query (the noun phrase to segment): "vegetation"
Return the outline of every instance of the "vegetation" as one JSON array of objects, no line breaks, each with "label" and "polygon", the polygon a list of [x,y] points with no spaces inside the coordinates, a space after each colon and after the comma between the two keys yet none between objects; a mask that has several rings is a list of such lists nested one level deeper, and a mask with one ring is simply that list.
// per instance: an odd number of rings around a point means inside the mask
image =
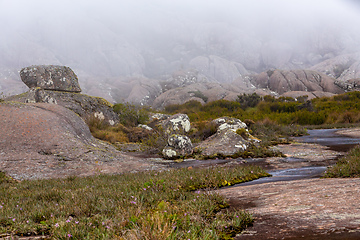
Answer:
[{"label": "vegetation", "polygon": [[[299,97],[295,99],[288,97],[283,97],[277,98],[270,96],[261,97],[256,94],[245,94],[239,95],[237,101],[231,101],[221,100],[209,102],[203,105],[197,101],[190,101],[180,105],[170,105],[164,108],[164,112],[168,114],[184,113],[188,115],[191,121],[192,127],[189,136],[194,144],[204,140],[216,132],[216,127],[211,121],[214,119],[225,116],[234,117],[242,120],[247,124],[252,135],[258,138],[262,141],[259,149],[264,150],[263,154],[252,150],[240,156],[256,157],[271,154],[265,149],[271,145],[289,142],[291,136],[298,136],[306,134],[306,128],[351,126],[360,125],[360,92],[355,91],[337,95],[330,97],[326,97],[307,100],[307,96]],[[158,149],[153,153],[159,153],[166,144],[166,137],[163,136],[161,128],[154,123],[150,124],[154,131],[148,131],[137,127],[138,124],[148,124],[150,110],[145,108],[128,104],[116,104],[113,109],[119,114],[121,123],[117,126],[110,126],[98,121],[91,119],[88,123],[92,132],[95,137],[111,142],[140,142],[147,145],[152,149]],[[246,134],[239,132],[240,136]]]},{"label": "vegetation", "polygon": [[208,101],[208,97],[205,96],[201,91],[197,90],[198,91],[191,91],[187,93],[193,93],[193,96],[201,99],[206,103]]},{"label": "vegetation", "polygon": [[119,175],[102,175],[90,177],[70,177],[63,179],[35,180],[18,182],[8,178],[0,172],[0,235],[11,234],[20,236],[35,235],[45,235],[53,239],[229,239],[241,231],[253,221],[251,215],[243,211],[230,208],[222,196],[214,192],[206,191],[213,189],[255,179],[269,175],[257,167],[242,167],[238,166],[229,168],[184,169],[159,172],[130,173]]},{"label": "vegetation", "polygon": [[249,119],[255,122],[261,121],[268,119],[277,124],[286,125],[317,125],[341,123],[347,124],[350,123],[360,123],[360,92],[354,91],[329,97],[317,98],[305,102],[306,96],[295,99],[287,97],[276,98],[271,96],[267,96],[261,97],[256,94],[247,95],[245,94],[238,96],[237,101],[229,101],[223,100],[213,101],[203,105],[195,101],[190,101],[181,105],[172,105],[165,107],[165,112],[170,114],[179,113],[184,113],[188,114],[192,122],[203,121],[224,116],[234,117],[242,120]]},{"label": "vegetation", "polygon": [[3,93],[0,93],[0,102],[3,102],[5,97]]},{"label": "vegetation", "polygon": [[360,147],[358,146],[349,151],[349,153],[345,156],[340,159],[334,166],[328,168],[324,176],[325,177],[346,177],[344,178],[353,177],[360,177]]},{"label": "vegetation", "polygon": [[257,94],[256,93],[250,94],[245,94],[245,93],[243,94],[238,96],[237,100],[236,101],[240,103],[243,110],[246,110],[248,108],[254,107],[258,105],[258,104],[261,100],[261,97]]},{"label": "vegetation", "polygon": [[136,127],[140,124],[145,124],[148,122],[149,118],[149,112],[146,108],[134,105],[128,103],[126,104],[121,103],[113,105],[113,109],[114,111],[119,114],[120,119],[120,123],[126,126],[132,127]]},{"label": "vegetation", "polygon": [[89,116],[86,120],[87,125],[88,125],[91,132],[94,137],[103,140],[107,141],[111,143],[120,142],[129,142],[129,139],[123,130],[124,130],[124,126],[120,124],[116,126],[112,126],[108,123],[105,121],[94,116]]}]

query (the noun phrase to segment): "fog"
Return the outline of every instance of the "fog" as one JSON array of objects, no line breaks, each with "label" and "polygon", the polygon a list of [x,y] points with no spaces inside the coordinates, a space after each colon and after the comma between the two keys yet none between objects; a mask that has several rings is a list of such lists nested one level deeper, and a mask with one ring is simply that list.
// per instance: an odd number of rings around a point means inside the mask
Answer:
[{"label": "fog", "polygon": [[345,0],[228,0],[224,1],[216,0],[207,1],[203,0],[150,0],[117,1],[113,0],[70,0],[55,1],[39,0],[0,0],[0,79],[16,78],[17,71],[26,66],[38,64],[55,64],[66,65],[74,69],[84,79],[93,78],[100,82],[107,78],[138,76],[157,79],[167,79],[175,70],[196,68],[202,72],[199,61],[201,57],[215,56],[225,63],[229,62],[239,64],[243,67],[242,74],[258,73],[271,68],[308,68],[330,58],[359,51],[360,33],[360,7],[357,1]]}]

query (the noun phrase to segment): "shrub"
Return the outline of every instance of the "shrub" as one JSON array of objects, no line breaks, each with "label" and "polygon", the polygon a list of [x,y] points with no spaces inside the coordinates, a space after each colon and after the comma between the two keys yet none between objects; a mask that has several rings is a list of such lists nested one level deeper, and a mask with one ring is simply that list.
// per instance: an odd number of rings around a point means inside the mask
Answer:
[{"label": "shrub", "polygon": [[236,130],[236,134],[240,135],[242,138],[247,139],[248,139],[249,135],[249,134],[245,128],[240,128]]},{"label": "shrub", "polygon": [[208,97],[205,96],[201,91],[197,90],[198,91],[191,91],[187,93],[192,93],[195,95],[193,96],[201,99],[206,103],[208,101]]},{"label": "shrub", "polygon": [[129,140],[126,134],[123,130],[124,130],[124,128],[121,124],[115,125],[117,126],[112,126],[105,121],[98,118],[92,115],[86,118],[85,121],[89,127],[90,130],[93,136],[101,140],[107,141],[111,143],[120,142],[128,142]]},{"label": "shrub", "polygon": [[149,132],[150,133],[139,141],[149,147],[149,149],[150,153],[157,154],[161,154],[162,151],[167,144],[167,139],[168,139],[167,135],[163,129],[161,125],[157,125],[153,126],[153,131]]},{"label": "shrub", "polygon": [[256,122],[255,124],[251,125],[250,129],[252,130],[252,134],[256,137],[262,140],[262,146],[268,146],[273,145],[278,143],[287,142],[289,141],[289,137],[294,136],[300,136],[306,134],[306,129],[298,125],[281,125],[272,120],[265,118],[264,120]]},{"label": "shrub", "polygon": [[134,105],[127,103],[120,103],[114,105],[113,108],[114,111],[119,114],[120,122],[122,124],[125,126],[135,127],[139,125],[140,124],[145,124],[149,119],[149,111],[146,109],[142,107]]},{"label": "shrub", "polygon": [[255,93],[249,94],[245,94],[245,93],[243,94],[238,96],[236,101],[240,103],[243,110],[247,110],[245,109],[250,108],[257,106],[260,101],[261,101],[261,97],[257,94]]},{"label": "shrub", "polygon": [[216,124],[211,121],[199,121],[192,124],[192,130],[190,134],[190,139],[191,137],[192,142],[199,142],[204,140],[216,133],[217,129],[217,128]]},{"label": "shrub", "polygon": [[350,150],[348,154],[344,157],[341,158],[335,165],[328,168],[324,176],[325,177],[360,177],[360,147],[355,147],[354,149]]}]

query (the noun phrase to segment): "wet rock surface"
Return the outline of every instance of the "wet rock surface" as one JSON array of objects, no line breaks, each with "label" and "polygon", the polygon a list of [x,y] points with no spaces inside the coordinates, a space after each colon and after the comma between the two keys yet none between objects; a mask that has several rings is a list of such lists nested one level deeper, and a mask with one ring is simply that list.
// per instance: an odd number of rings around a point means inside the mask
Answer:
[{"label": "wet rock surface", "polygon": [[308,180],[286,181],[249,186],[245,186],[229,189],[219,190],[230,202],[233,207],[245,209],[253,214],[255,218],[254,225],[238,236],[234,239],[347,239],[351,238],[337,238],[335,233],[345,233],[351,237],[351,234],[360,236],[360,210],[358,207],[360,203],[359,179],[306,179]]},{"label": "wet rock surface", "polygon": [[[360,211],[359,207],[360,201],[359,179],[319,179],[321,172],[315,173],[315,178],[311,179],[311,172],[306,178],[298,180],[290,179],[280,179],[275,182],[269,182],[247,183],[225,189],[218,190],[218,192],[226,197],[230,203],[231,207],[244,209],[252,213],[255,218],[254,225],[241,234],[237,235],[235,239],[310,239],[314,240],[323,239],[360,239]],[[359,129],[339,130],[316,130],[324,137],[317,140],[326,146],[310,143],[296,143],[288,145],[279,145],[274,148],[282,151],[287,157],[283,158],[269,158],[261,162],[249,162],[249,164],[255,164],[263,166],[271,172],[280,172],[293,167],[298,177],[302,170],[318,168],[325,170],[325,166],[334,164],[339,156],[343,156],[344,152],[335,151],[332,142],[339,142],[340,137],[337,133],[359,138]],[[315,134],[313,138],[306,135],[306,141],[316,140],[319,136]],[[355,142],[359,139],[351,139]],[[274,174],[275,178],[279,176]]]}]

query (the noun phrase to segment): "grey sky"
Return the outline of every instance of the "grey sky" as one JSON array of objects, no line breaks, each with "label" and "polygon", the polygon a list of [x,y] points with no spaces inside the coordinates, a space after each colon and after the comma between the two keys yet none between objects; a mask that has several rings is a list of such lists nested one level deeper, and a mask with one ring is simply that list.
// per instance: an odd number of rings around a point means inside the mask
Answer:
[{"label": "grey sky", "polygon": [[[0,61],[0,66],[13,61],[17,68],[32,63],[66,64],[78,66],[89,64],[92,58],[102,61],[113,61],[112,52],[118,52],[117,62],[124,55],[124,61],[132,63],[125,66],[130,71],[143,71],[147,61],[136,56],[140,54],[156,52],[155,57],[166,54],[172,44],[171,51],[177,51],[176,45],[188,46],[183,51],[191,51],[191,46],[204,50],[208,41],[225,45],[234,39],[253,39],[243,45],[245,49],[254,40],[262,44],[273,41],[284,43],[300,52],[306,50],[309,38],[340,39],[333,44],[345,44],[350,49],[354,48],[359,38],[360,11],[351,0],[209,0],[130,0],[125,1],[111,0],[63,0],[59,1],[39,0],[0,0],[0,28],[2,32],[0,40],[0,55],[4,60]],[[166,60],[179,57],[179,53],[171,56],[164,56]],[[210,49],[208,54],[219,54]],[[123,71],[117,71],[115,75],[121,75]]]}]

